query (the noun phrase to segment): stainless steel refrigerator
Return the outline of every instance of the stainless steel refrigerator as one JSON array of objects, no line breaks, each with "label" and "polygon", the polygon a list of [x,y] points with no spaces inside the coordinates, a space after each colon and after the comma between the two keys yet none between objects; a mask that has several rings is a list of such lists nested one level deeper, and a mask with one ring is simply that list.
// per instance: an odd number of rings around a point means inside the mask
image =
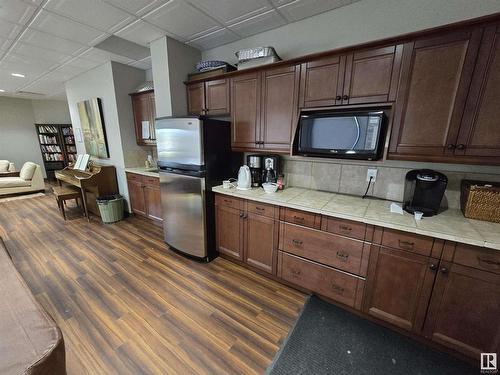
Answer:
[{"label": "stainless steel refrigerator", "polygon": [[194,117],[163,117],[156,119],[156,132],[163,221],[165,242],[173,249],[198,260],[209,261],[217,256],[215,240],[215,216],[214,197],[211,188],[222,183],[222,180],[235,176],[242,159],[241,153],[231,153],[230,122]]}]

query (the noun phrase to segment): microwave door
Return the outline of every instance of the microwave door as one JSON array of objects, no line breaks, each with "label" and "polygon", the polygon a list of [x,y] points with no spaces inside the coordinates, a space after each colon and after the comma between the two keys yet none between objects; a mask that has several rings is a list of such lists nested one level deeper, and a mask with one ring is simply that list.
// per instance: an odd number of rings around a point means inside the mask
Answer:
[{"label": "microwave door", "polygon": [[156,120],[156,130],[157,148],[159,164],[179,168],[193,166],[204,166],[204,159],[202,143],[203,142],[202,121],[197,118],[161,118]]}]

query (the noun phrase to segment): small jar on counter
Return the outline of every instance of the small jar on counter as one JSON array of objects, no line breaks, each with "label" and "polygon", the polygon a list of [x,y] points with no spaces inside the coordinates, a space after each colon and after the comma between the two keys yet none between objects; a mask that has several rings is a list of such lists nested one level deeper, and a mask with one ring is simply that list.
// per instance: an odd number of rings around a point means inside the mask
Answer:
[{"label": "small jar on counter", "polygon": [[285,175],[283,174],[279,174],[277,180],[278,190],[283,190],[285,188],[286,184],[285,179]]}]

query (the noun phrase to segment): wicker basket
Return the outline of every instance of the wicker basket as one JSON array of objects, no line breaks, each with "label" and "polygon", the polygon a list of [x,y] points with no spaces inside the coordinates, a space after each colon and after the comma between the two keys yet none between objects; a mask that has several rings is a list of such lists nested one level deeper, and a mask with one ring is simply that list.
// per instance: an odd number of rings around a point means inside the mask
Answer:
[{"label": "wicker basket", "polygon": [[461,208],[465,217],[473,219],[500,223],[500,183],[495,183],[482,181],[462,180],[461,185]]}]

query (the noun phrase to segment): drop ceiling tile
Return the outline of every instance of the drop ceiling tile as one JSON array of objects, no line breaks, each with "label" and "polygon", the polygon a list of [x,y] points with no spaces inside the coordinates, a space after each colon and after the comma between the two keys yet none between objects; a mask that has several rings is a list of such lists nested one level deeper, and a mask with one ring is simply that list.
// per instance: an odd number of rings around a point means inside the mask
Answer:
[{"label": "drop ceiling tile", "polygon": [[103,0],[114,6],[136,15],[139,16],[151,11],[169,1],[170,0]]},{"label": "drop ceiling tile", "polygon": [[190,3],[201,9],[211,16],[219,20],[226,25],[240,21],[246,18],[251,17],[257,14],[265,12],[272,9],[270,3],[266,0],[255,0],[251,1],[245,0],[189,0]]},{"label": "drop ceiling tile", "polygon": [[96,29],[71,20],[65,17],[60,16],[45,10],[44,9],[31,25],[32,28],[67,39],[84,44],[90,44],[96,39],[103,36],[103,32]]},{"label": "drop ceiling tile", "polygon": [[114,61],[119,62],[125,64],[129,64],[135,61],[131,59],[123,56],[121,56],[96,48],[93,48],[78,56],[84,60],[88,60],[93,61],[99,64],[99,65],[109,61]]},{"label": "drop ceiling tile", "polygon": [[17,42],[10,52],[23,56],[30,57],[35,59],[39,58],[48,61],[61,64],[70,58],[70,56],[66,54],[31,45],[26,44],[19,42]]},{"label": "drop ceiling tile", "polygon": [[83,58],[79,56],[79,57],[74,58],[65,63],[65,65],[68,64],[75,67],[83,69],[85,71],[89,70],[106,62],[107,60],[103,59],[105,60],[98,62],[84,58]]},{"label": "drop ceiling tile", "polygon": [[145,70],[150,69],[152,68],[152,64],[151,59],[149,56],[148,58],[129,64],[131,66],[141,69]]},{"label": "drop ceiling tile", "polygon": [[216,31],[189,41],[188,44],[193,46],[201,50],[204,50],[216,47],[225,44],[230,43],[239,39],[239,37],[228,29],[221,29]]},{"label": "drop ceiling tile", "polygon": [[44,67],[35,65],[31,65],[19,62],[8,61],[4,58],[0,64],[0,68],[7,71],[10,71],[10,73],[19,73],[25,75],[25,78],[19,77],[12,77],[17,79],[20,83],[24,82],[28,82],[28,80],[34,79],[43,74],[48,73],[49,69]]},{"label": "drop ceiling tile", "polygon": [[55,13],[72,19],[84,24],[103,31],[109,31],[118,25],[131,20],[132,18],[129,14],[100,0],[50,0],[45,7],[45,8]]},{"label": "drop ceiling tile", "polygon": [[32,66],[48,70],[55,67],[55,66],[59,65],[57,62],[45,60],[38,56],[34,57],[25,56],[17,54],[13,52],[9,52],[0,63],[1,64],[5,62],[14,63],[12,64],[17,64],[21,67],[22,66]]},{"label": "drop ceiling tile", "polygon": [[81,74],[89,69],[84,68],[71,64],[65,64],[51,72],[48,77],[53,80],[65,82],[76,76]]},{"label": "drop ceiling tile", "polygon": [[[353,2],[353,0],[303,0],[298,0],[286,4],[278,8],[279,12],[290,22],[293,22],[309,17],[337,8],[347,5]],[[354,0],[355,2],[360,0]]]},{"label": "drop ceiling tile", "polygon": [[115,35],[135,43],[145,46],[149,46],[150,42],[159,38],[165,35],[165,32],[157,27],[150,24],[141,20],[137,20],[128,26],[115,33]]},{"label": "drop ceiling tile", "polygon": [[0,19],[0,37],[10,38],[14,39],[21,30],[21,26],[14,23],[9,22],[2,19],[1,21]]},{"label": "drop ceiling tile", "polygon": [[35,46],[40,47],[58,52],[67,55],[73,55],[84,50],[84,49],[88,47],[82,44],[65,39],[46,33],[33,29],[27,29],[20,39],[21,42]]},{"label": "drop ceiling tile", "polygon": [[11,71],[9,70],[4,70],[4,69],[0,67],[0,89],[2,89],[6,91],[7,92],[13,92],[28,82],[26,79],[22,79],[14,77],[11,76]]},{"label": "drop ceiling tile", "polygon": [[206,15],[202,12],[185,2],[180,0],[173,0],[144,16],[145,20],[159,27],[184,39],[193,39],[201,34],[205,34],[214,31],[220,27],[217,21]]},{"label": "drop ceiling tile", "polygon": [[250,18],[233,25],[229,26],[229,30],[230,29],[242,37],[246,37],[278,27],[285,25],[286,21],[274,10],[272,10],[260,15]]},{"label": "drop ceiling tile", "polygon": [[38,80],[23,87],[22,86],[22,91],[26,91],[44,94],[51,95],[60,92],[65,89],[63,81],[58,81],[54,79],[55,78],[50,76],[46,76]]},{"label": "drop ceiling tile", "polygon": [[20,24],[27,22],[34,13],[36,9],[36,7],[27,3],[16,0],[1,0],[0,5],[0,19]]}]

